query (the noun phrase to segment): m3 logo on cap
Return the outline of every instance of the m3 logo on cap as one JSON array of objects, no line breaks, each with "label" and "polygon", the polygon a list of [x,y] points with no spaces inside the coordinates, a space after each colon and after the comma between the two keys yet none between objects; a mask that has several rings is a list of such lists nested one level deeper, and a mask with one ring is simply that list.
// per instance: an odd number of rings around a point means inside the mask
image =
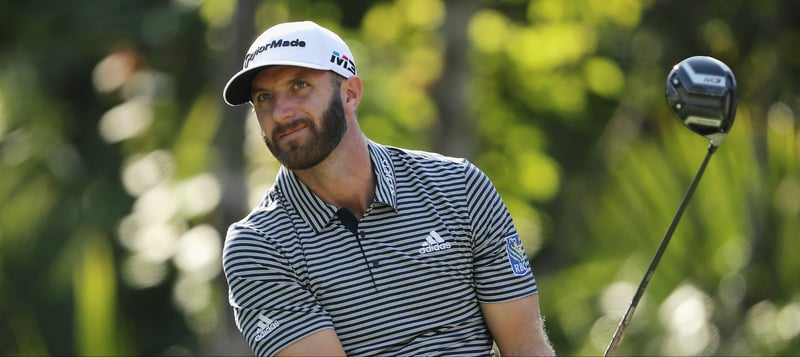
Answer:
[{"label": "m3 logo on cap", "polygon": [[333,51],[330,58],[330,62],[337,65],[342,67],[350,72],[354,75],[356,74],[355,63],[349,58],[345,55],[340,54],[338,51]]},{"label": "m3 logo on cap", "polygon": [[302,40],[298,39],[292,40],[276,39],[264,45],[260,46],[253,51],[246,54],[245,59],[244,68],[247,68],[250,62],[259,54],[272,48],[283,47],[306,47],[306,42]]}]

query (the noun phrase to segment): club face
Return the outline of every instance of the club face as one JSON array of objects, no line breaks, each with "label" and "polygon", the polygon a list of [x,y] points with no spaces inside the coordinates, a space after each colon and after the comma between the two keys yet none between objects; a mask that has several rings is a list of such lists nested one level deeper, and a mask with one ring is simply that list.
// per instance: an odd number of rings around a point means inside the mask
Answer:
[{"label": "club face", "polygon": [[668,75],[666,83],[666,100],[673,114],[689,129],[709,139],[714,146],[718,145],[728,132],[732,126],[735,116],[737,101],[737,88],[734,75],[730,68],[722,62],[711,57],[703,56],[694,56],[686,59],[675,65]]}]

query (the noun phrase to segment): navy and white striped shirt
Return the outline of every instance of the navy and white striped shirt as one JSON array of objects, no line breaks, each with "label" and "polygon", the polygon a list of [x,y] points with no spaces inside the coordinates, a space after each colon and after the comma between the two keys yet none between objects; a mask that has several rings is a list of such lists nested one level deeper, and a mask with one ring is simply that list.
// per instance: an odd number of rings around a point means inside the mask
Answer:
[{"label": "navy and white striped shirt", "polygon": [[375,199],[359,222],[347,212],[324,202],[309,190],[291,171],[281,167],[275,183],[261,203],[244,219],[230,226],[223,254],[223,265],[237,326],[257,356],[272,355],[301,338],[322,329],[334,328],[348,355],[486,355],[491,352],[492,340],[481,314],[479,304],[509,301],[536,293],[537,287],[515,227],[506,207],[487,176],[467,160],[384,146],[368,140],[368,146],[377,182]]}]

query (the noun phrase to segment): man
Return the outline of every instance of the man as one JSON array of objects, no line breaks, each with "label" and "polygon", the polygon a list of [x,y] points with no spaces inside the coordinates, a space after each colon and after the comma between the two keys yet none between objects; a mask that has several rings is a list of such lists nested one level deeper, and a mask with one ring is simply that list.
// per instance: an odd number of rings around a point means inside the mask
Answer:
[{"label": "man", "polygon": [[367,139],[358,126],[357,110],[363,91],[352,53],[339,36],[311,21],[278,24],[257,37],[245,57],[243,70],[234,75],[224,89],[224,99],[231,105],[252,103],[266,146],[282,164],[273,187],[247,217],[229,227],[222,260],[237,325],[256,355],[364,355],[491,355],[493,340],[503,355],[553,355],[540,315],[536,284],[510,214],[490,181],[480,170],[466,160],[381,145]]}]

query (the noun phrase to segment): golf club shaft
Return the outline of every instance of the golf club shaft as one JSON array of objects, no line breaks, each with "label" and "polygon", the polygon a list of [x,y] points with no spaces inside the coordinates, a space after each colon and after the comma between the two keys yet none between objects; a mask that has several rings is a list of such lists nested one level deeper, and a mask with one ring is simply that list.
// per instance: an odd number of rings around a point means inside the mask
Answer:
[{"label": "golf club shaft", "polygon": [[676,228],[684,210],[692,196],[699,181],[703,174],[711,156],[716,150],[717,146],[709,145],[707,153],[702,163],[683,198],[678,209],[655,254],[625,314],[621,320],[603,356],[611,356],[615,351],[622,338],[622,336],[630,321],[637,306],[639,301],[643,295],[644,291],[648,284]]}]

